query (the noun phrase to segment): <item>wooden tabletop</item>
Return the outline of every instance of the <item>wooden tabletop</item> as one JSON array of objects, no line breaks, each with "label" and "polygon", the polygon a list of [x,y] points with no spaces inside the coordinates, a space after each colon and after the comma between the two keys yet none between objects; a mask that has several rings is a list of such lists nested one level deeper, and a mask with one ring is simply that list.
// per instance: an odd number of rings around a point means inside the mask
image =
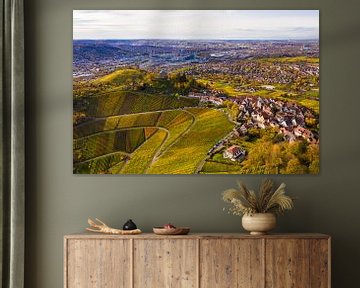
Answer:
[{"label": "wooden tabletop", "polygon": [[66,239],[131,239],[161,239],[165,238],[167,239],[171,238],[194,239],[213,238],[232,239],[250,238],[265,239],[310,239],[328,239],[331,237],[329,235],[317,233],[295,233],[277,234],[277,233],[262,235],[252,235],[245,233],[190,233],[187,235],[157,235],[153,233],[144,233],[136,235],[113,235],[97,233],[83,232],[85,233],[78,233],[66,235],[63,237]]}]

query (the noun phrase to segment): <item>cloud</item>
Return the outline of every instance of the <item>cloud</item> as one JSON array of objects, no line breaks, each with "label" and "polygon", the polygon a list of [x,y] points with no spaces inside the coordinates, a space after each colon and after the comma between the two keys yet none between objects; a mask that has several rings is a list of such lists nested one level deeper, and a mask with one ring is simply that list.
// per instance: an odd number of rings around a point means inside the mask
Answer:
[{"label": "cloud", "polygon": [[163,39],[289,39],[319,39],[319,10],[313,10],[73,10],[73,31],[74,39],[148,39],[152,38]]}]

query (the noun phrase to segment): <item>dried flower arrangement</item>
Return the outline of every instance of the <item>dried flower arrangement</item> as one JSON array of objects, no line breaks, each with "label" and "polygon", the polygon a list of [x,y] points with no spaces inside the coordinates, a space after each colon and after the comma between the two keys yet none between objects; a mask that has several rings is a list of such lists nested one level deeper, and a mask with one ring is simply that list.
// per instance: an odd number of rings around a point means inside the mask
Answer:
[{"label": "dried flower arrangement", "polygon": [[283,182],[275,191],[273,188],[274,184],[272,180],[264,179],[261,184],[258,193],[247,188],[243,182],[238,182],[238,189],[229,189],[223,192],[222,197],[224,201],[231,204],[229,211],[231,214],[240,216],[245,215],[250,215],[258,213],[264,213],[283,214],[287,210],[291,210],[294,205],[293,198],[284,194],[286,185]]}]

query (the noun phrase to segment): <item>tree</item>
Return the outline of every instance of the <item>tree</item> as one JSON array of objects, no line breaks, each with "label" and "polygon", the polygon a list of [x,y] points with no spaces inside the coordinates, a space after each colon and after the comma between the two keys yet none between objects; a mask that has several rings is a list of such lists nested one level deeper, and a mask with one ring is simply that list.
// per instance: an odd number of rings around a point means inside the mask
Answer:
[{"label": "tree", "polygon": [[231,101],[227,100],[223,102],[224,104],[225,105],[226,105],[228,113],[233,121],[236,121],[238,117],[240,112],[239,108],[237,104]]},{"label": "tree", "polygon": [[298,141],[289,145],[289,149],[291,152],[293,154],[297,156],[302,156],[306,153],[308,145],[307,141],[305,140],[301,140],[303,141]]},{"label": "tree", "polygon": [[292,158],[288,163],[286,169],[286,174],[303,174],[307,173],[307,167],[301,164],[298,158]]},{"label": "tree", "polygon": [[317,126],[317,120],[314,118],[312,118],[306,117],[305,120],[306,125],[311,128],[316,128]]},{"label": "tree", "polygon": [[319,159],[315,159],[314,162],[313,160],[309,166],[309,173],[312,174],[318,174],[320,169],[320,164]]},{"label": "tree", "polygon": [[234,106],[233,104],[230,110],[230,115],[233,121],[236,121],[239,115],[240,111],[238,105],[237,106],[234,102]]}]

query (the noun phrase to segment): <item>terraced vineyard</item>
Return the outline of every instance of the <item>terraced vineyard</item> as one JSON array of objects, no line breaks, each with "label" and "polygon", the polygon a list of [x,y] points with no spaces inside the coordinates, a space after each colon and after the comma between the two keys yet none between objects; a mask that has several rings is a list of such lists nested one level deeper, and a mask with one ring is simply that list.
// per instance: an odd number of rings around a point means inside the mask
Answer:
[{"label": "terraced vineyard", "polygon": [[185,174],[198,173],[203,163],[207,157],[207,153],[212,146],[231,131],[233,127],[226,114],[220,110],[205,108],[197,108],[198,101],[190,98],[155,95],[119,91],[99,95],[85,99],[82,104],[87,108],[82,110],[88,117],[87,121],[74,126],[74,138],[73,142],[74,156],[74,173],[99,174]]},{"label": "terraced vineyard", "polygon": [[187,110],[196,117],[194,124],[183,137],[182,137],[167,150],[157,159],[152,163],[147,172],[151,174],[161,174],[165,173],[172,174],[189,174],[197,172],[201,165],[207,153],[213,145],[225,136],[232,130],[233,126],[228,120],[226,115],[220,111],[211,109],[192,108]]},{"label": "terraced vineyard", "polygon": [[106,92],[89,97],[76,99],[74,102],[74,110],[82,110],[88,117],[106,117],[119,115],[130,114],[163,110],[197,106],[199,100],[193,98],[169,96],[170,95],[160,95],[150,94],[132,91],[123,91],[114,89],[114,91]]}]

